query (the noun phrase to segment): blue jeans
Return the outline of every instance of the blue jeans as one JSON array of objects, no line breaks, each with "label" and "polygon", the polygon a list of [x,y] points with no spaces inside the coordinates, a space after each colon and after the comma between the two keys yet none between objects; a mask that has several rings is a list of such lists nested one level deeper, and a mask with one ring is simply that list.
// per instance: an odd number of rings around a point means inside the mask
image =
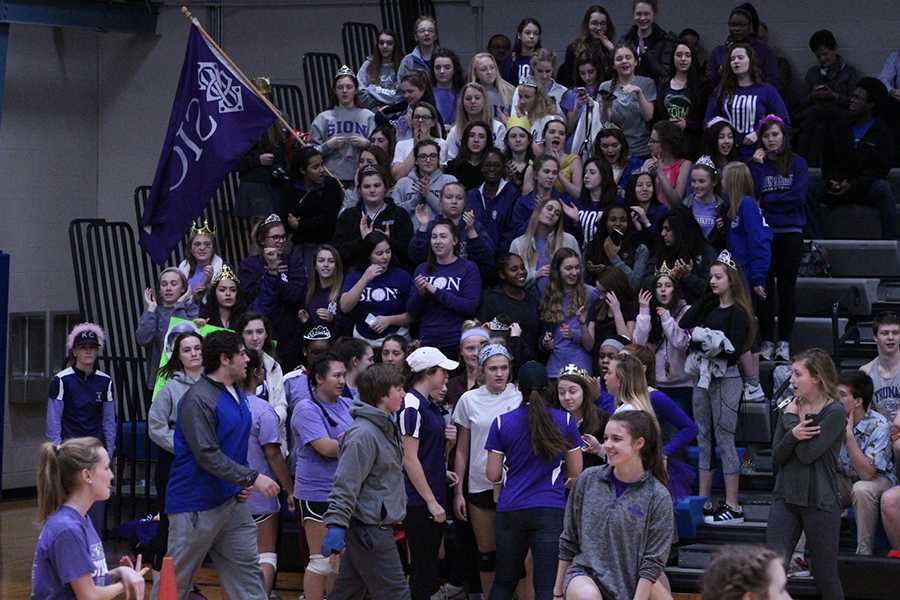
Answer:
[{"label": "blue jeans", "polygon": [[533,508],[506,512],[497,512],[496,521],[496,539],[497,555],[495,579],[489,600],[511,600],[514,596],[517,584],[524,575],[524,562],[529,549],[531,549],[534,567],[533,572],[535,600],[551,600],[558,562],[559,539],[563,528],[564,508]]}]

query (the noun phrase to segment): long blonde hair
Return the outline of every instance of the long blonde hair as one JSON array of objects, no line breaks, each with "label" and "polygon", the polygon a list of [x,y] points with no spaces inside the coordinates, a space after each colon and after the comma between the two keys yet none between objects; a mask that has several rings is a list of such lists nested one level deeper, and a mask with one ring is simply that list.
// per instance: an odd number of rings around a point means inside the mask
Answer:
[{"label": "long blonde hair", "polygon": [[[474,81],[465,84],[460,91],[457,101],[456,115],[454,125],[458,136],[461,136],[464,129],[469,122],[474,121],[482,121],[492,126],[493,122],[493,117],[487,93],[482,85]],[[473,89],[481,94],[483,99],[483,106],[481,114],[476,118],[472,119],[467,114],[464,107],[464,97],[467,89]]]},{"label": "long blonde hair", "polygon": [[722,184],[723,190],[729,201],[728,216],[729,220],[734,220],[738,212],[741,201],[746,197],[754,197],[754,183],[749,168],[745,163],[737,161],[732,161],[725,165],[722,172]]},{"label": "long blonde hair", "polygon": [[494,65],[496,73],[496,78],[494,86],[500,95],[506,107],[511,105],[515,89],[512,85],[504,80],[500,74],[500,70],[495,58],[489,53],[482,52],[475,55],[471,60],[469,72],[469,80],[472,82],[480,83],[477,78],[476,63],[480,60],[490,60]]},{"label": "long blonde hair", "polygon": [[549,115],[553,115],[557,114],[555,101],[547,95],[542,86],[539,85],[535,86],[520,84],[520,87],[529,87],[535,91],[535,97],[534,102],[531,108],[525,115],[533,125],[538,120]]},{"label": "long blonde hair", "polygon": [[551,202],[555,202],[560,205],[560,216],[556,227],[547,235],[547,250],[551,258],[554,257],[559,249],[563,247],[564,237],[564,223],[561,200],[552,197],[539,202],[532,213],[528,223],[524,237],[524,254],[522,258],[527,267],[535,268],[537,256],[536,247],[536,235],[539,224],[540,214],[545,206]]},{"label": "long blonde hair", "polygon": [[102,444],[97,438],[91,437],[70,438],[59,445],[48,442],[43,443],[39,452],[39,459],[37,485],[38,503],[38,522],[42,523],[63,505],[76,488],[78,474],[85,469],[91,470],[99,463]]},{"label": "long blonde hair", "polygon": [[635,356],[625,353],[621,353],[616,356],[610,368],[615,368],[615,374],[619,381],[619,392],[615,400],[617,407],[626,404],[630,404],[636,409],[646,412],[652,416],[654,421],[658,421],[649,396],[649,390],[643,363]]},{"label": "long blonde hair", "polygon": [[820,348],[810,348],[792,357],[792,362],[803,364],[811,376],[819,380],[819,384],[820,390],[828,402],[833,401],[839,398],[838,390],[839,378],[835,365],[830,355],[825,351]]}]

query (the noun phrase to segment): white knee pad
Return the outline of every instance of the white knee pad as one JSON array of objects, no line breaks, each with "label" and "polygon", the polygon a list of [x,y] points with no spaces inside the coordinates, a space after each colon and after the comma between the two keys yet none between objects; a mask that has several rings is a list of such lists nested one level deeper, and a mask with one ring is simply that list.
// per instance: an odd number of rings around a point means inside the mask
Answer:
[{"label": "white knee pad", "polygon": [[307,570],[317,575],[326,576],[333,574],[335,571],[334,565],[332,565],[330,558],[324,556],[320,554],[312,554],[307,566]]},{"label": "white knee pad", "polygon": [[273,570],[277,571],[277,553],[271,552],[264,552],[259,554],[259,565],[268,564],[272,566]]}]

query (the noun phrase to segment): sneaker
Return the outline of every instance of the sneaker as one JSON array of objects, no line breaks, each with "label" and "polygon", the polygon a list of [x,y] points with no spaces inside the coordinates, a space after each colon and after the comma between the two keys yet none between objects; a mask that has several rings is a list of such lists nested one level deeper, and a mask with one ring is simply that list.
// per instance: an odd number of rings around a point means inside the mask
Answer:
[{"label": "sneaker", "polygon": [[705,516],[704,519],[705,523],[713,525],[719,525],[737,523],[744,523],[744,514],[742,510],[735,509],[726,503],[723,503],[712,516]]},{"label": "sneaker", "polygon": [[775,354],[776,360],[780,360],[785,362],[789,362],[791,357],[789,343],[786,341],[779,341],[776,347]]},{"label": "sneaker", "polygon": [[808,561],[801,555],[794,555],[788,567],[787,577],[792,578],[807,577],[811,577],[811,573]]},{"label": "sneaker", "polygon": [[435,594],[431,595],[431,600],[457,600],[464,599],[466,595],[464,587],[455,586],[449,583],[444,583]]},{"label": "sneaker", "polygon": [[768,361],[772,361],[774,356],[775,348],[774,344],[769,341],[765,341],[761,343],[760,350],[760,356],[762,360]]},{"label": "sneaker", "polygon": [[765,396],[762,388],[759,383],[746,383],[743,388],[743,398],[745,402],[750,402],[752,403],[765,401]]},{"label": "sneaker", "polygon": [[714,506],[711,501],[707,500],[703,506],[703,511],[704,521],[708,517],[712,517],[718,511],[722,504],[721,502],[718,508]]}]

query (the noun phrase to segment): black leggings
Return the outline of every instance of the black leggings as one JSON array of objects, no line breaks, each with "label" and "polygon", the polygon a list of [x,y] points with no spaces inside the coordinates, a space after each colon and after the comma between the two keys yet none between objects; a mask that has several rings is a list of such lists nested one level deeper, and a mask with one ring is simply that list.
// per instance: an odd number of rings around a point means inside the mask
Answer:
[{"label": "black leggings", "polygon": [[[796,286],[803,245],[803,233],[775,233],[771,244],[771,262],[766,285],[767,298],[759,303],[760,336],[763,341],[775,342],[775,316],[778,315],[778,341],[790,341],[796,316]],[[774,302],[777,295],[777,310]]]},{"label": "black leggings", "polygon": [[766,545],[783,555],[787,566],[802,533],[806,533],[806,546],[810,553],[810,567],[817,588],[824,600],[843,600],[844,596],[838,572],[838,556],[841,519],[841,509],[837,507],[830,510],[823,510],[786,503],[781,499],[776,499],[771,506],[766,533]]},{"label": "black leggings", "polygon": [[157,492],[159,516],[159,525],[156,533],[148,545],[150,552],[144,555],[145,565],[148,561],[156,571],[160,571],[162,567],[162,560],[167,554],[167,548],[169,525],[169,520],[165,508],[166,492],[171,466],[174,459],[174,455],[159,447],[159,458],[157,464],[155,481]]}]

